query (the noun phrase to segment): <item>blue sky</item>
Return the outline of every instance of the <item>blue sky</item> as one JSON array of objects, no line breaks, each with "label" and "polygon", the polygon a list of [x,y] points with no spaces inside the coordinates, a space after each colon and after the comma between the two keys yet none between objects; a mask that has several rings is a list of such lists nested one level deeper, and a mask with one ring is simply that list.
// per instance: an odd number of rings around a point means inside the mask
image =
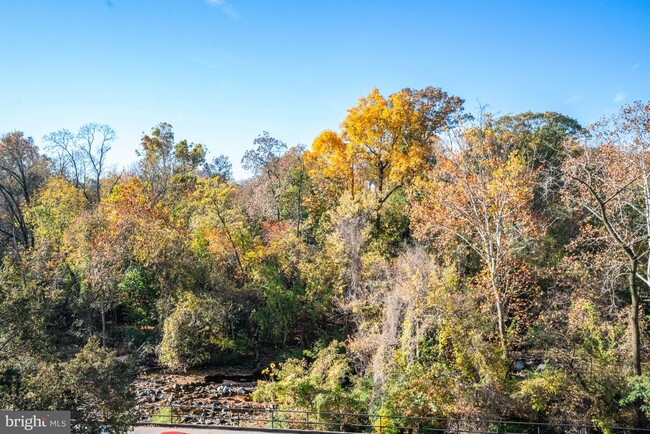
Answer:
[{"label": "blue sky", "polygon": [[474,113],[480,102],[501,115],[530,111],[559,111],[587,124],[629,102],[650,99],[650,1],[468,1],[412,1],[130,0],[0,0],[0,50],[3,60],[0,72],[0,134],[19,129],[40,143],[43,135],[61,128],[75,129],[87,122],[109,123],[119,134],[110,161],[120,167],[133,163],[141,134],[163,120],[172,124],[178,138],[206,144],[212,156],[224,153],[232,159],[238,178],[245,176],[238,161],[257,135],[265,130],[290,145],[309,144],[322,129],[336,129],[350,106],[376,86],[385,94],[407,87],[437,86],[466,100],[466,108]]}]

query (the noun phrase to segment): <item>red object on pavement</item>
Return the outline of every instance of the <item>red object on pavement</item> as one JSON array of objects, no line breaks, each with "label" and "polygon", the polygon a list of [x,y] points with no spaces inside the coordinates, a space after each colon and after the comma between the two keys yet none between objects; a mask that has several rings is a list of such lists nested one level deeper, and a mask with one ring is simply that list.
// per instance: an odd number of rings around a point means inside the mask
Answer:
[{"label": "red object on pavement", "polygon": [[187,434],[179,431],[166,431],[161,433],[162,434]]}]

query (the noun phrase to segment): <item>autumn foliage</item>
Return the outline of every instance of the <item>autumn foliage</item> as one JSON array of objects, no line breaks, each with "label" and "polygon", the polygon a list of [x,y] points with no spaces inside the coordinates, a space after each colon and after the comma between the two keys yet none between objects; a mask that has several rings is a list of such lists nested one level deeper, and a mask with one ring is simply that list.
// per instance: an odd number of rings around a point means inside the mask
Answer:
[{"label": "autumn foliage", "polygon": [[[241,161],[252,177],[235,181],[227,158],[207,159],[208,146],[176,139],[172,126],[162,122],[141,138],[138,163],[129,171],[115,172],[103,163],[116,133],[106,125],[88,124],[74,134],[64,129],[45,136],[46,154],[21,132],[3,134],[0,143],[0,408],[71,408],[76,423],[123,432],[131,422],[129,386],[138,367],[157,366],[177,371],[236,364],[265,371],[268,379],[260,383],[254,399],[287,408],[327,412],[588,424],[604,428],[616,425],[645,426],[650,399],[647,369],[650,279],[650,104],[635,103],[585,129],[569,117],[554,112],[499,116],[483,113],[475,119],[464,112],[463,100],[434,87],[383,94],[376,88],[349,109],[338,130],[323,130],[308,147],[291,146],[263,131]],[[93,132],[102,145],[88,144]]]}]

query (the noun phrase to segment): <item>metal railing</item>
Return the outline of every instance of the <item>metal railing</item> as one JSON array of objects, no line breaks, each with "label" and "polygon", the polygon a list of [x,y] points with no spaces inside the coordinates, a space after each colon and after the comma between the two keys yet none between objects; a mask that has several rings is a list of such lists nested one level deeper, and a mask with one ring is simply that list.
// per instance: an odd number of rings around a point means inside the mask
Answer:
[{"label": "metal railing", "polygon": [[592,425],[558,424],[517,421],[442,418],[329,412],[316,412],[300,410],[289,410],[273,408],[231,407],[212,404],[180,404],[172,402],[166,404],[142,404],[135,409],[140,423],[151,424],[222,426],[322,431],[355,432],[389,434],[427,434],[431,433],[462,434],[556,434],[563,433],[586,434],[650,434],[650,429],[642,429],[623,427],[600,427]]}]

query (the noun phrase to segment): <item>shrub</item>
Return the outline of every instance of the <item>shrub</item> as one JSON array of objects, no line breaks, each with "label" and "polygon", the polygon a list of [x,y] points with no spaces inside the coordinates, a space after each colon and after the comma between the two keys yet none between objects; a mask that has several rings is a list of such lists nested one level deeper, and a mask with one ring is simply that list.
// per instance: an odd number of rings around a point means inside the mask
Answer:
[{"label": "shrub", "polygon": [[169,368],[186,370],[188,368],[205,364],[213,360],[222,353],[235,348],[235,341],[227,336],[227,316],[226,311],[222,304],[214,298],[209,296],[198,296],[191,293],[185,293],[182,297],[175,309],[164,322],[163,337],[158,349],[159,358],[161,363]]}]

